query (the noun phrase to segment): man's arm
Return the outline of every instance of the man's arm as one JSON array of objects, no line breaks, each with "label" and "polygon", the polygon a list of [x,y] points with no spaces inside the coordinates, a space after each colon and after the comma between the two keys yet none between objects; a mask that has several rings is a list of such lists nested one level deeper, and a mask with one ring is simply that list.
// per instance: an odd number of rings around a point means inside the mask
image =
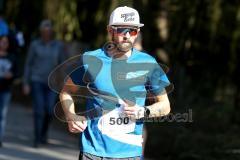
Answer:
[{"label": "man's arm", "polygon": [[171,109],[170,106],[170,104],[167,93],[164,93],[166,94],[156,96],[154,97],[156,101],[156,102],[151,105],[145,107],[150,111],[149,117],[159,117],[164,116],[169,114]]},{"label": "man's arm", "polygon": [[35,50],[35,45],[33,44],[36,44],[32,42],[30,45],[29,49],[28,50],[27,57],[24,68],[23,84],[23,88],[22,89],[24,94],[27,95],[30,93],[31,89],[30,85],[29,84],[30,79],[31,75],[31,69],[35,55],[34,48]]},{"label": "man's arm", "polygon": [[[61,92],[59,97],[62,105],[63,110],[65,114],[67,120],[69,131],[73,133],[77,133],[82,132],[86,129],[87,125],[87,122],[85,117],[84,116],[80,116],[76,115],[75,111],[75,107],[73,99],[71,95],[69,92],[73,93],[77,90],[76,89],[74,86],[74,84],[70,78],[69,78],[65,84]],[[71,86],[73,87],[69,87],[69,85]]]},{"label": "man's arm", "polygon": [[136,120],[137,119],[143,118],[145,114],[145,109],[143,108],[149,109],[150,113],[150,114],[147,116],[151,118],[154,117],[159,117],[164,116],[170,113],[171,108],[170,107],[170,103],[168,98],[167,93],[165,93],[152,97],[155,99],[155,103],[154,103],[151,105],[143,107],[140,107],[136,105],[134,106],[130,106],[126,104],[124,104],[124,112],[126,115],[131,117],[135,116]]}]

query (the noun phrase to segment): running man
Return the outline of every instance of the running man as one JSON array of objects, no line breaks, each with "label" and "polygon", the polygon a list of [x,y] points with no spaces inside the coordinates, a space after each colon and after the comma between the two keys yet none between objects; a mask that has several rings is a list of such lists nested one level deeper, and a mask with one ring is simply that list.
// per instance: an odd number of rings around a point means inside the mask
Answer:
[{"label": "running man", "polygon": [[[80,160],[117,159],[129,160],[132,159],[140,159],[142,152],[142,130],[144,118],[153,117],[159,117],[167,115],[170,111],[170,105],[165,88],[171,84],[166,75],[153,57],[146,53],[136,50],[133,46],[143,24],[141,24],[138,11],[126,6],[116,8],[112,13],[107,28],[109,34],[110,42],[105,44],[103,48],[84,53],[80,60],[79,67],[70,74],[60,94],[60,98],[62,105],[68,124],[69,131],[72,133],[80,133]],[[99,111],[99,115],[94,118],[76,115],[75,106],[73,99],[77,94],[71,95],[74,91],[74,87],[66,87],[70,83],[87,88],[93,96],[87,98],[86,108],[89,110],[95,109]],[[144,106],[146,98],[147,89],[154,95],[155,103],[148,106]],[[106,109],[109,112],[101,112]]]}]

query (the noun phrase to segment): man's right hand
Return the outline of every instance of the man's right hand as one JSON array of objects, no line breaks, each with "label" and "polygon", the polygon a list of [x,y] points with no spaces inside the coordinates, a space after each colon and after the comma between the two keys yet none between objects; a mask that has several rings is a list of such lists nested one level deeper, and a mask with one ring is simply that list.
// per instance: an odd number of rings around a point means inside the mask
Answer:
[{"label": "man's right hand", "polygon": [[86,129],[87,125],[87,121],[83,120],[85,121],[68,121],[68,128],[71,133],[80,133],[84,131]]}]

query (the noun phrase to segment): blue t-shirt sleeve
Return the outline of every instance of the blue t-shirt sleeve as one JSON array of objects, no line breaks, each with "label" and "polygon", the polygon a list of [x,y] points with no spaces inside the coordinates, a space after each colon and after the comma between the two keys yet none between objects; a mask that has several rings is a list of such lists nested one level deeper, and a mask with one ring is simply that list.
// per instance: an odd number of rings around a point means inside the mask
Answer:
[{"label": "blue t-shirt sleeve", "polygon": [[87,83],[92,83],[94,82],[102,67],[102,61],[100,60],[96,57],[91,55],[85,54],[83,55],[82,55],[77,63],[77,68],[72,71],[70,75],[70,76],[72,80],[75,84],[83,86],[84,85],[85,87]]},{"label": "blue t-shirt sleeve", "polygon": [[70,75],[69,75],[72,80],[74,84],[82,86],[86,85],[85,84],[84,77],[85,73],[85,69],[83,64],[81,63],[81,59],[78,63],[78,67],[71,72]]},{"label": "blue t-shirt sleeve", "polygon": [[150,86],[149,88],[151,93],[155,94],[153,95],[158,95],[164,91],[165,87],[169,86],[170,84],[170,83],[166,74],[157,62],[155,65],[154,64],[150,73],[149,82]]}]

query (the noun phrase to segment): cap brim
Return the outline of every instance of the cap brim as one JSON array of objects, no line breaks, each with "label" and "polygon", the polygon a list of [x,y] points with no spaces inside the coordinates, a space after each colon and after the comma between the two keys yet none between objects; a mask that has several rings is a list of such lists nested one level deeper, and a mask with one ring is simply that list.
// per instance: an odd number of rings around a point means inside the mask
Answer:
[{"label": "cap brim", "polygon": [[140,23],[140,24],[124,23],[112,23],[114,24],[109,24],[110,26],[119,25],[133,26],[138,27],[143,27],[145,25]]}]

